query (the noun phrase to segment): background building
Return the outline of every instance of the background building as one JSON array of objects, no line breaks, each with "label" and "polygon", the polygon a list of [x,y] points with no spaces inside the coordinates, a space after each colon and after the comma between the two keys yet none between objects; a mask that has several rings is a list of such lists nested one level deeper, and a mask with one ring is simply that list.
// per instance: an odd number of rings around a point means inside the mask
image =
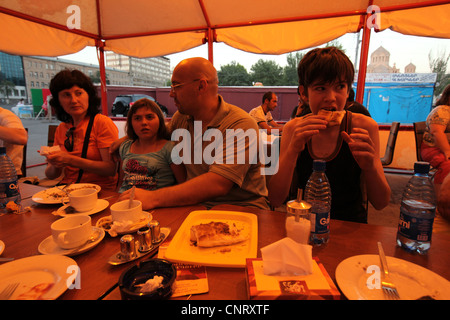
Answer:
[{"label": "background building", "polygon": [[[26,80],[27,96],[30,103],[31,101],[31,89],[48,89],[51,79],[60,71],[66,69],[76,69],[82,72],[91,78],[94,83],[100,83],[99,76],[99,67],[96,65],[85,63],[71,61],[57,58],[30,56],[23,56],[23,71]],[[107,84],[123,85],[126,86],[131,84],[127,73],[119,70],[115,70],[110,68],[106,68],[106,80]]]},{"label": "background building", "polygon": [[24,73],[22,59],[20,56],[11,55],[1,52],[0,53],[0,83],[2,87],[9,83],[8,88],[8,94],[2,90],[0,90],[0,101],[3,103],[9,103],[7,100],[18,101],[27,97],[26,92],[26,86]]},{"label": "background building", "polygon": [[110,68],[127,72],[131,82],[131,86],[157,87],[166,86],[171,77],[170,68],[170,59],[165,57],[139,58],[130,57],[111,52],[106,52],[105,54],[106,66]]},{"label": "background building", "polygon": [[383,47],[381,45],[379,48],[374,51],[371,55],[371,61],[369,65],[367,67],[367,73],[397,73],[400,71],[397,67],[396,69],[395,62],[392,68],[389,64],[390,56],[390,52]]}]

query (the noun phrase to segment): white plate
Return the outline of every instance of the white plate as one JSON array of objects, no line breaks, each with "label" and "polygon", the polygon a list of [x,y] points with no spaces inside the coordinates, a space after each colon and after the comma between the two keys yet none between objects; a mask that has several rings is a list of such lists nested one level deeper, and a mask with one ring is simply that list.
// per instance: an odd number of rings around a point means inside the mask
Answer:
[{"label": "white plate", "polygon": [[[165,258],[171,261],[192,264],[199,264],[209,266],[230,267],[234,267],[238,268],[245,267],[247,258],[256,258],[257,254],[258,235],[257,216],[253,214],[249,213],[227,211],[205,210],[191,212],[172,239],[166,251]],[[190,232],[191,226],[203,223],[208,223],[214,221],[231,223],[235,222],[239,224],[247,224],[248,227],[249,237],[246,241],[232,245],[214,247],[210,248],[203,248],[192,245],[190,239]]]},{"label": "white plate", "polygon": [[[0,265],[0,293],[8,284],[15,283],[20,283],[9,300],[23,299],[22,294],[28,294],[27,299],[53,300],[57,298],[68,289],[68,285],[72,284],[71,280],[75,280],[78,275],[79,269],[75,261],[68,257],[60,255],[36,255],[17,260]],[[43,293],[35,292],[40,287],[46,287],[47,285],[50,288]]]},{"label": "white plate", "polygon": [[[402,300],[413,300],[425,296],[430,296],[435,299],[441,299],[446,300],[450,299],[450,282],[437,274],[427,269],[420,266],[404,260],[392,257],[386,257],[391,277],[398,290],[400,296]],[[371,266],[380,266],[379,255],[359,255],[348,258],[340,263],[337,268],[335,273],[337,283],[341,290],[348,299],[353,300],[381,300],[386,299],[381,288],[368,288],[376,285],[374,273]]]},{"label": "white plate", "polygon": [[[37,193],[33,195],[32,200],[38,203],[43,204],[61,204],[63,199],[65,198],[66,193],[60,189],[64,188],[64,184],[60,186],[46,189]],[[71,191],[79,189],[88,188],[95,188],[99,193],[101,189],[99,185],[87,183],[80,183],[78,184],[73,184],[68,187],[65,191]]]},{"label": "white plate", "polygon": [[0,240],[0,256],[2,254],[5,248],[5,246],[4,242]]},{"label": "white plate", "polygon": [[59,255],[74,256],[85,252],[93,248],[100,243],[103,238],[104,238],[105,234],[104,230],[100,228],[93,227],[93,232],[96,232],[96,237],[93,242],[91,242],[81,247],[70,249],[63,249],[58,246],[54,241],[52,236],[48,237],[41,242],[38,247],[38,251],[42,254],[48,255],[53,254]]},{"label": "white plate", "polygon": [[102,199],[98,199],[96,204],[94,208],[90,211],[82,212],[66,213],[65,209],[70,205],[65,205],[59,208],[55,213],[55,215],[60,215],[58,216],[64,217],[78,215],[91,215],[99,212],[105,209],[109,206],[109,202],[106,200]]}]

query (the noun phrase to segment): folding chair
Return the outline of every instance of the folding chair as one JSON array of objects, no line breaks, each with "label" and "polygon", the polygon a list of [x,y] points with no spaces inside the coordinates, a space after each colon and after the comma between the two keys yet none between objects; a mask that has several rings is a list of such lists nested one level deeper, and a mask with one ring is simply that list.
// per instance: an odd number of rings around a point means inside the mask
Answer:
[{"label": "folding chair", "polygon": [[400,124],[399,122],[393,122],[391,126],[390,132],[387,143],[385,153],[381,160],[383,166],[386,166],[392,163],[397,137]]}]

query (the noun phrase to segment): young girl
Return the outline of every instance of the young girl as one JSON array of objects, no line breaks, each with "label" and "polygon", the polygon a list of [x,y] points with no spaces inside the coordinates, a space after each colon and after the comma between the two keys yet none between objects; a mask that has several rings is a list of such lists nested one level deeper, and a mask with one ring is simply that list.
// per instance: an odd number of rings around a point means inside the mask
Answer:
[{"label": "young girl", "polygon": [[123,142],[119,148],[119,152],[122,162],[122,168],[124,175],[122,184],[119,191],[121,193],[135,186],[142,189],[149,190],[153,190],[173,185],[184,181],[186,177],[185,169],[183,165],[176,165],[172,163],[171,152],[173,148],[173,143],[168,140],[168,132],[164,121],[164,117],[159,107],[155,102],[145,98],[137,101],[133,104],[128,113],[126,125],[126,132],[129,139]]}]

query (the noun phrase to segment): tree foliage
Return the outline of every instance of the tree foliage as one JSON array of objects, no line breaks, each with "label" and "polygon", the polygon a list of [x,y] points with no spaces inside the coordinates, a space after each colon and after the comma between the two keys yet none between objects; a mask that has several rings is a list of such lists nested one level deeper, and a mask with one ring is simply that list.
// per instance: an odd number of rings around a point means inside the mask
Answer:
[{"label": "tree foliage", "polygon": [[15,85],[13,82],[6,80],[2,80],[0,83],[0,93],[4,95],[7,98],[9,98],[9,96],[13,91],[15,87]]},{"label": "tree foliage", "polygon": [[250,76],[245,67],[235,61],[230,62],[232,63],[222,66],[218,72],[219,85],[224,86],[251,86],[252,84]]},{"label": "tree foliage", "polygon": [[[300,61],[306,53],[306,50],[288,53],[286,60],[286,66],[282,67],[272,60],[267,60],[261,59],[251,66],[250,72],[247,72],[246,68],[235,61],[233,61],[229,64],[221,66],[220,70],[218,71],[219,83],[220,86],[250,86],[259,82],[266,86],[297,86],[298,82],[297,67]],[[343,46],[336,40],[335,40],[324,45],[325,46],[335,46],[344,51]]]},{"label": "tree foliage", "polygon": [[450,60],[450,54],[446,54],[445,51],[438,56],[434,58],[431,51],[430,51],[428,56],[430,68],[432,73],[436,73],[437,75],[435,90],[434,89],[434,94],[437,98],[439,96],[447,85],[450,84],[450,74],[446,74],[449,58]]},{"label": "tree foliage", "polygon": [[251,68],[250,75],[253,83],[260,82],[265,86],[278,86],[282,85],[283,69],[275,61],[271,60],[267,60],[259,59]]}]

